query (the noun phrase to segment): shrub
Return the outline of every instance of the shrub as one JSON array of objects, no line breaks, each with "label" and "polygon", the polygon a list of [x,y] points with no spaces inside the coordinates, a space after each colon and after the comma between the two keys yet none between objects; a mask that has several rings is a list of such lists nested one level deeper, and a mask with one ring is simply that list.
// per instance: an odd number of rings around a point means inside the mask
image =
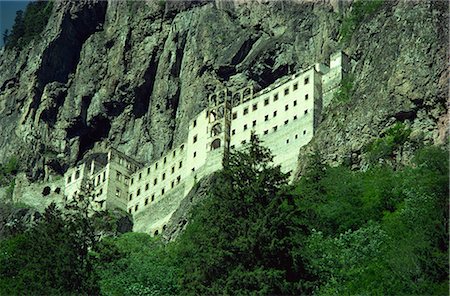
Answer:
[{"label": "shrub", "polygon": [[348,103],[351,99],[351,93],[353,89],[354,83],[354,76],[350,74],[342,78],[342,80],[339,89],[336,91],[333,97],[333,101],[337,102],[339,104]]},{"label": "shrub", "polygon": [[360,25],[364,19],[368,16],[372,14],[382,6],[384,0],[369,0],[367,1],[361,0],[355,1],[351,8],[350,12],[343,18],[339,34],[340,36],[340,42],[344,43],[348,42],[351,38],[354,32]]}]

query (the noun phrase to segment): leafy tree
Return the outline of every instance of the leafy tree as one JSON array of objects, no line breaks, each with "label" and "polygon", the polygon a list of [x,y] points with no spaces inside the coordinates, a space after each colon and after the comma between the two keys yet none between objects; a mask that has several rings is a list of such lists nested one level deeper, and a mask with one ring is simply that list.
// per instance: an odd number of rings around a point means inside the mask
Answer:
[{"label": "leafy tree", "polygon": [[280,167],[270,165],[273,157],[268,149],[261,146],[258,138],[253,134],[250,143],[241,151],[231,153],[223,171],[218,174],[217,181],[211,190],[211,197],[195,211],[193,220],[180,240],[176,243],[175,252],[182,261],[182,294],[256,294],[260,295],[275,294],[297,294],[307,291],[306,282],[307,275],[304,270],[300,253],[303,235],[302,228],[303,219],[298,217],[293,198],[286,190],[288,176],[280,171]]},{"label": "leafy tree", "polygon": [[75,201],[67,206],[64,212],[57,208],[55,204],[51,204],[45,211],[42,218],[28,231],[15,237],[0,242],[0,291],[5,294],[16,295],[22,294],[59,295],[68,293],[85,294],[98,294],[98,288],[96,275],[90,257],[89,250],[95,247],[100,239],[93,224],[93,213],[90,207],[89,194],[85,192]]}]

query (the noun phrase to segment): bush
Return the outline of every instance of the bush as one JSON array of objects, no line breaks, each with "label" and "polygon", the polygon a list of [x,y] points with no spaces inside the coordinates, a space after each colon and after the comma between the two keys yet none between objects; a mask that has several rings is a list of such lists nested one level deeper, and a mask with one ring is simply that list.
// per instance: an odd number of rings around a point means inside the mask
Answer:
[{"label": "bush", "polygon": [[365,150],[367,153],[368,159],[370,163],[375,164],[381,159],[386,159],[394,157],[394,151],[403,145],[407,140],[411,132],[411,129],[407,128],[405,124],[401,123],[397,123],[394,125],[385,132],[384,136],[375,140],[366,146]]},{"label": "bush", "polygon": [[336,91],[333,97],[333,101],[337,102],[339,104],[347,103],[347,102],[351,101],[351,93],[353,89],[354,83],[354,76],[350,74],[349,74],[342,79],[339,89]]}]

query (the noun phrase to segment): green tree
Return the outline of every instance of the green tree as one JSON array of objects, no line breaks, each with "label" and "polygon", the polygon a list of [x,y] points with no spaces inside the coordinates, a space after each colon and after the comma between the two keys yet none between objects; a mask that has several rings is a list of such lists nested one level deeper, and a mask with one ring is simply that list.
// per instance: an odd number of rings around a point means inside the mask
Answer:
[{"label": "green tree", "polygon": [[273,294],[299,294],[308,290],[305,286],[307,275],[303,267],[300,252],[303,236],[302,227],[303,219],[299,217],[292,197],[287,190],[288,175],[281,172],[280,167],[271,165],[273,157],[268,149],[260,145],[260,140],[253,134],[250,142],[243,150],[231,153],[222,171],[217,176],[217,180],[211,190],[211,196],[194,213],[193,220],[175,246],[175,251],[182,263],[182,294],[231,294],[235,295],[252,294],[262,295]]}]

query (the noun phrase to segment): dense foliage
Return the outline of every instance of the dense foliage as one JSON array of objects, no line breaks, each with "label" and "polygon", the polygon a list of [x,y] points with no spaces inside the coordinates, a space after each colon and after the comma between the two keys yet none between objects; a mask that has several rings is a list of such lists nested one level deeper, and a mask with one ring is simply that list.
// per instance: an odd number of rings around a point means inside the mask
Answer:
[{"label": "dense foliage", "polygon": [[[301,180],[293,185],[288,185],[288,176],[271,164],[272,157],[269,150],[261,146],[254,136],[244,150],[231,153],[229,160],[223,171],[218,173],[209,198],[195,209],[191,221],[183,235],[174,243],[165,244],[157,238],[152,238],[144,234],[131,233],[88,243],[90,251],[77,251],[90,235],[84,229],[89,225],[83,215],[74,220],[62,220],[52,213],[57,209],[47,209],[46,219],[30,232],[0,242],[0,292],[12,294],[40,294],[45,287],[47,294],[82,293],[112,295],[264,295],[272,294],[295,295],[303,294],[334,295],[374,294],[379,295],[447,295],[448,289],[448,159],[445,151],[437,147],[426,147],[417,152],[412,166],[394,169],[378,163],[365,172],[351,170],[344,166],[332,168],[322,164],[319,155],[312,156],[315,163]],[[401,136],[403,129],[396,127],[384,137]]]},{"label": "dense foliage", "polygon": [[6,48],[22,48],[32,40],[38,37],[44,29],[52,12],[53,6],[53,1],[32,1],[27,6],[24,13],[22,10],[17,11],[15,21],[10,34],[7,30],[2,34]]}]

